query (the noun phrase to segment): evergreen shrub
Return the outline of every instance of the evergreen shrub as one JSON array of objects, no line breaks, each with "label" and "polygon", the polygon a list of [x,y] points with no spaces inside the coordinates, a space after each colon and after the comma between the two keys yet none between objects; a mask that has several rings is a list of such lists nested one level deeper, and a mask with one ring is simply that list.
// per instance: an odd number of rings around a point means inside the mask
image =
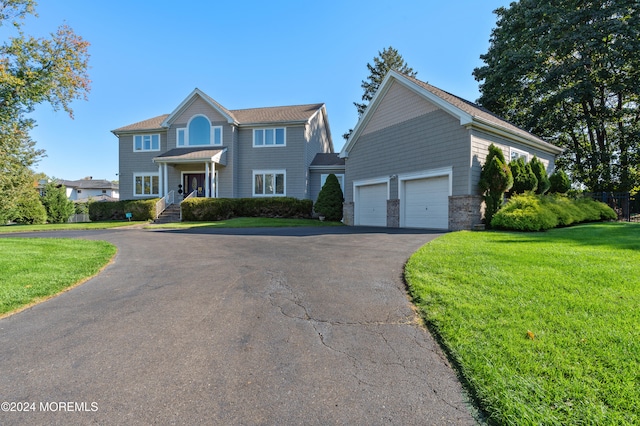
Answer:
[{"label": "evergreen shrub", "polygon": [[42,203],[41,203],[39,194],[34,190],[29,190],[25,193],[20,195],[20,197],[16,203],[15,209],[12,214],[12,220],[17,223],[22,224],[44,224],[47,220],[47,213]]},{"label": "evergreen shrub", "polygon": [[341,221],[343,217],[343,204],[344,200],[343,193],[338,180],[334,174],[329,174],[319,194],[316,202],[314,206],[314,211],[318,214],[325,217],[328,221]]},{"label": "evergreen shrub", "polygon": [[89,203],[89,216],[91,221],[127,220],[126,213],[132,213],[132,220],[141,221],[153,220],[155,217],[155,205],[159,199],[155,198],[156,199],[111,201],[103,202],[95,202]]},{"label": "evergreen shrub", "polygon": [[312,200],[302,200],[291,197],[265,197],[263,198],[240,198],[236,199],[226,198],[192,198],[185,200],[182,204],[182,217],[184,221],[212,221],[225,220],[234,217],[260,217],[283,218],[311,218]]},{"label": "evergreen shrub", "polygon": [[567,175],[564,171],[557,169],[549,178],[550,182],[550,186],[549,193],[561,193],[563,194],[568,192],[571,188],[571,183]]}]

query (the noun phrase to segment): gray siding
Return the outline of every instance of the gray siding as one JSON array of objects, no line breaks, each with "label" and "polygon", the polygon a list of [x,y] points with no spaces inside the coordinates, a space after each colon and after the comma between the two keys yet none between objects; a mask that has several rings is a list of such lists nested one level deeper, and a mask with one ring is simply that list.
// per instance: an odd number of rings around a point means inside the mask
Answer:
[{"label": "gray siding", "polygon": [[253,170],[286,170],[286,195],[298,198],[308,198],[307,191],[307,178],[308,166],[306,162],[306,153],[305,126],[297,126],[295,127],[286,127],[286,146],[253,147],[253,128],[240,128],[238,136],[238,162],[236,168],[238,183],[237,197],[253,197]]},{"label": "gray siding", "polygon": [[[167,132],[138,132],[119,136],[119,176],[120,200],[140,199],[145,197],[134,197],[133,178],[134,173],[158,173],[158,165],[153,162],[152,159],[167,150]],[[133,135],[148,134],[160,134],[160,151],[142,152],[133,152]]]},{"label": "gray siding", "polygon": [[480,190],[478,186],[482,165],[484,165],[486,157],[488,154],[488,148],[492,143],[502,149],[505,159],[510,162],[510,147],[529,154],[529,160],[535,155],[545,166],[549,175],[551,175],[555,169],[554,159],[554,155],[521,143],[484,131],[473,129],[471,135],[471,171],[469,185],[471,195],[480,195]]},{"label": "gray siding", "polygon": [[[470,154],[469,131],[462,127],[457,119],[445,112],[438,109],[418,117],[360,136],[352,148],[346,161],[346,170],[345,201],[353,201],[353,182],[357,180],[381,177],[453,166],[453,176],[452,189],[453,195],[465,195],[468,190],[469,160]],[[391,198],[397,198],[397,183],[391,190]]]}]

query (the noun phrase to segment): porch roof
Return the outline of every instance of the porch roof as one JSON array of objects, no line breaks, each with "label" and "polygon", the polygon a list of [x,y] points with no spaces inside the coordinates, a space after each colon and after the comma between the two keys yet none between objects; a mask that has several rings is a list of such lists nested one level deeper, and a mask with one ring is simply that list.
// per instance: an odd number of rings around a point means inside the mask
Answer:
[{"label": "porch roof", "polygon": [[227,148],[197,147],[199,148],[178,148],[172,149],[152,159],[156,163],[195,163],[214,162],[222,165],[226,165],[226,156]]}]

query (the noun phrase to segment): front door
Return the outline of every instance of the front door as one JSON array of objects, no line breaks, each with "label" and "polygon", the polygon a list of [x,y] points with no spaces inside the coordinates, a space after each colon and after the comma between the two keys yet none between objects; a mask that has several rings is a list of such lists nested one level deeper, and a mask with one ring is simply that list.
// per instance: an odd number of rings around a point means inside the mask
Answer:
[{"label": "front door", "polygon": [[197,191],[195,196],[200,197],[205,197],[205,173],[189,173],[184,175],[184,180],[185,196],[187,196],[193,192],[193,191]]}]

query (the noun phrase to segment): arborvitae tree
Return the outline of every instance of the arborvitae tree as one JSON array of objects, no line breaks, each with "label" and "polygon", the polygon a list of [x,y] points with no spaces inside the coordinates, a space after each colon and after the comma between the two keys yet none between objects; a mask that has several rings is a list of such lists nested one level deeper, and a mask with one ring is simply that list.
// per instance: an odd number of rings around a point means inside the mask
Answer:
[{"label": "arborvitae tree", "polygon": [[342,220],[343,214],[343,193],[338,180],[334,174],[330,174],[327,178],[318,196],[318,198],[314,206],[315,212],[323,216],[328,220],[333,221],[338,221]]},{"label": "arborvitae tree", "polygon": [[36,188],[30,187],[21,193],[16,201],[15,212],[11,215],[14,222],[22,224],[42,224],[46,222],[47,218],[47,214]]},{"label": "arborvitae tree", "polygon": [[531,169],[536,177],[537,179],[537,186],[536,193],[541,195],[545,193],[549,190],[551,184],[545,168],[543,163],[534,155],[534,156],[530,162]]},{"label": "arborvitae tree", "polygon": [[500,208],[504,199],[504,193],[512,187],[513,183],[513,177],[511,171],[506,163],[502,150],[493,144],[489,145],[489,152],[487,156],[481,172],[479,184],[481,190],[483,191],[485,203],[485,226],[490,229],[492,217]]},{"label": "arborvitae tree", "polygon": [[520,194],[529,191],[535,191],[537,187],[538,181],[535,174],[533,172],[530,163],[525,163],[524,159],[521,157],[510,162],[509,165],[513,175],[513,186],[511,189],[511,193],[516,194]]},{"label": "arborvitae tree", "polygon": [[568,192],[571,188],[571,183],[566,173],[562,170],[556,169],[549,179],[550,181],[550,188],[549,192],[554,193],[564,193]]},{"label": "arborvitae tree", "polygon": [[42,198],[42,203],[47,211],[47,221],[50,223],[65,223],[75,212],[75,208],[74,203],[67,198],[66,193],[66,189],[64,185],[59,186],[54,182],[48,182],[44,189],[44,194]]}]

